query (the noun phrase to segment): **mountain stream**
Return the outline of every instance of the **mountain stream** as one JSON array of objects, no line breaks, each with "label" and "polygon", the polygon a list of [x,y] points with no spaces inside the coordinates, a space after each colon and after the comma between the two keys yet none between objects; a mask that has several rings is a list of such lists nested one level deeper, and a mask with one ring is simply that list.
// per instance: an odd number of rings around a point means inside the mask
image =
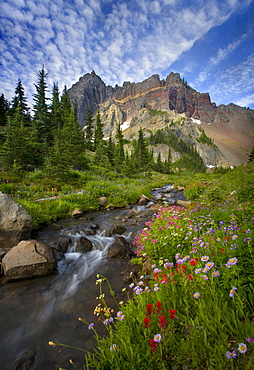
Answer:
[{"label": "mountain stream", "polygon": [[[69,363],[70,358],[78,369],[83,369],[85,362],[85,352],[59,346],[55,347],[47,345],[49,341],[55,341],[87,350],[91,350],[95,343],[92,330],[87,330],[87,325],[77,319],[82,318],[89,323],[94,322],[96,330],[101,335],[105,334],[104,326],[99,322],[94,314],[94,309],[99,302],[96,298],[99,294],[99,286],[95,284],[97,274],[105,276],[109,281],[116,295],[115,297],[118,302],[126,299],[126,295],[121,289],[129,285],[123,281],[123,273],[128,268],[129,258],[107,258],[107,249],[118,235],[106,236],[105,230],[109,230],[116,224],[122,224],[126,229],[123,235],[127,241],[131,242],[136,234],[141,231],[145,224],[152,216],[154,212],[150,210],[148,206],[134,206],[137,212],[135,217],[128,219],[129,209],[102,211],[85,214],[81,218],[60,220],[56,223],[61,226],[60,234],[69,236],[71,241],[64,259],[59,261],[56,273],[49,276],[5,283],[4,278],[0,281],[0,325],[1,329],[0,344],[0,370],[53,370],[59,368],[68,370],[75,368]],[[95,235],[85,235],[94,244],[91,252],[81,253],[75,252],[76,241],[83,233],[83,229],[92,223],[99,226]],[[182,192],[171,193],[168,199],[166,193],[171,190],[171,185],[167,185],[151,193],[157,199],[163,198],[171,205],[177,199],[185,199]],[[53,231],[46,228],[36,234],[36,239],[46,243],[51,240]],[[114,303],[111,298],[107,286],[104,290],[107,302],[110,307],[114,307]]]}]

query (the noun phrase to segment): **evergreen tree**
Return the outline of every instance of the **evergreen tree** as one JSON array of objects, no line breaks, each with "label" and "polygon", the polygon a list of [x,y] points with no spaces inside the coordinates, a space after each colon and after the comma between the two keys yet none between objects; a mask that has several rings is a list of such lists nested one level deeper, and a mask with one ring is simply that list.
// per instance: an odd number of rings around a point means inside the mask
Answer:
[{"label": "evergreen tree", "polygon": [[163,169],[161,157],[161,153],[159,151],[156,163],[156,167],[155,167],[157,172],[158,172],[162,173],[163,171]]},{"label": "evergreen tree", "polygon": [[61,112],[62,118],[64,122],[68,121],[70,117],[71,116],[72,116],[74,120],[75,118],[74,110],[72,108],[70,98],[68,94],[66,85],[65,85],[61,98]]},{"label": "evergreen tree", "polygon": [[36,89],[36,93],[34,95],[34,104],[33,108],[34,114],[34,119],[38,133],[38,137],[40,142],[45,144],[44,149],[48,146],[49,142],[52,138],[52,134],[50,124],[48,107],[46,102],[47,100],[46,95],[47,87],[46,83],[46,79],[47,73],[46,75],[45,71],[43,67],[38,74],[38,83],[34,84]]},{"label": "evergreen tree", "polygon": [[121,170],[123,167],[124,162],[125,158],[124,148],[123,139],[123,134],[121,129],[120,122],[117,126],[116,135],[115,134],[116,141],[115,154],[114,163],[116,167],[117,170]]},{"label": "evergreen tree", "polygon": [[53,86],[52,94],[52,98],[51,100],[52,102],[50,106],[50,118],[52,130],[54,132],[54,136],[61,128],[63,123],[62,122],[62,115],[61,104],[59,96],[60,96],[58,85],[59,84],[54,83]]},{"label": "evergreen tree", "polygon": [[134,154],[134,152],[133,152],[130,154],[126,153],[125,155],[124,168],[123,170],[124,174],[130,177],[139,172],[139,168],[138,167],[136,158]]},{"label": "evergreen tree", "polygon": [[29,108],[27,103],[27,99],[25,96],[25,94],[23,86],[21,81],[19,80],[16,87],[15,92],[17,99],[18,103],[18,107],[20,108],[22,116],[25,118],[30,117],[29,112]]},{"label": "evergreen tree", "polygon": [[86,149],[91,150],[93,150],[93,116],[90,107],[88,107],[86,115],[86,123],[84,131],[85,133],[85,145]]},{"label": "evergreen tree", "polygon": [[74,110],[72,109],[70,99],[65,87],[61,100],[62,106],[63,127],[61,131],[61,136],[65,146],[63,153],[67,159],[69,168],[77,169],[81,169],[86,167],[85,153],[85,148],[84,137],[83,132],[78,122],[77,122]]},{"label": "evergreen tree", "polygon": [[164,162],[163,167],[163,173],[169,174],[171,172],[172,160],[172,156],[170,148],[168,148],[168,156],[166,161]]},{"label": "evergreen tree", "polygon": [[115,144],[113,140],[112,139],[112,134],[110,133],[109,139],[107,145],[107,156],[110,164],[112,165],[114,164],[115,150]]},{"label": "evergreen tree", "polygon": [[254,159],[254,145],[252,149],[252,150],[249,156],[248,162],[252,162]]},{"label": "evergreen tree", "polygon": [[46,171],[48,172],[48,176],[63,179],[67,179],[69,171],[72,169],[79,170],[87,168],[87,161],[85,155],[85,149],[83,133],[75,117],[75,113],[71,106],[70,99],[65,87],[61,99],[62,113],[63,125],[55,137],[54,144],[50,151],[50,153],[46,165]]},{"label": "evergreen tree", "polygon": [[10,105],[8,101],[5,97],[4,94],[1,94],[0,99],[0,126],[5,126],[7,123],[7,115],[10,108]]},{"label": "evergreen tree", "polygon": [[34,141],[32,136],[33,132],[30,126],[29,127],[24,124],[25,120],[23,116],[20,108],[18,108],[14,114],[8,117],[8,122],[5,129],[4,138],[4,142],[1,149],[1,160],[3,168],[9,171],[14,165],[19,167],[20,169],[25,170],[30,169],[36,165],[36,156],[34,156]]},{"label": "evergreen tree", "polygon": [[105,142],[102,137],[104,137],[102,128],[103,126],[100,116],[100,112],[98,110],[96,117],[96,125],[94,135],[94,144],[95,154],[96,154],[94,158],[96,164],[101,166],[108,167],[110,166],[109,160],[107,154],[107,147]]},{"label": "evergreen tree", "polygon": [[137,158],[139,168],[144,170],[147,165],[148,165],[149,161],[149,154],[145,140],[143,135],[143,131],[142,128],[140,128],[138,134],[138,139],[136,147],[134,152]]},{"label": "evergreen tree", "polygon": [[25,124],[29,125],[31,121],[30,110],[27,103],[27,98],[26,98],[24,89],[21,81],[19,79],[15,90],[15,95],[12,100],[10,109],[9,110],[9,115],[14,116],[18,109],[21,116],[22,114],[24,124]]},{"label": "evergreen tree", "polygon": [[95,152],[100,145],[101,147],[101,143],[103,142],[103,136],[104,138],[102,127],[103,129],[103,124],[102,124],[100,116],[100,112],[98,110],[96,117],[96,125],[94,135],[94,144]]}]

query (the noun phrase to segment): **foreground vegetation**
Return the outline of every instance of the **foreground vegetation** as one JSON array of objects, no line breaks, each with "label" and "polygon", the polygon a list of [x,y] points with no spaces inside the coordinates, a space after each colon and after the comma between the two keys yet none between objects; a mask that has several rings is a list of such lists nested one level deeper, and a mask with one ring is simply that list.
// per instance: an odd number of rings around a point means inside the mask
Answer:
[{"label": "foreground vegetation", "polygon": [[[193,202],[189,210],[177,207],[162,208],[135,240],[138,256],[132,261],[139,266],[140,272],[127,289],[126,303],[116,302],[118,310],[113,313],[103,292],[103,285],[111,283],[99,275],[96,282],[100,287],[100,303],[95,309],[95,319],[99,318],[109,333],[107,338],[99,338],[93,324],[81,319],[95,335],[98,344],[93,353],[87,353],[84,363],[87,369],[175,369],[253,369],[254,356],[253,277],[254,273],[253,246],[253,195],[253,149],[250,157],[251,163],[232,170],[222,170],[212,174],[206,174],[203,161],[195,148],[187,145],[166,128],[158,131],[145,138],[141,128],[135,141],[126,143],[119,124],[114,138],[110,137],[108,141],[103,140],[103,124],[98,111],[95,119],[88,108],[86,115],[86,128],[82,131],[77,120],[75,108],[71,104],[66,87],[60,97],[58,85],[54,84],[49,106],[46,97],[46,73],[43,68],[38,74],[32,118],[21,81],[17,85],[11,104],[1,95],[0,103],[0,191],[9,194],[26,209],[32,217],[35,228],[41,224],[60,218],[70,217],[73,210],[78,208],[85,212],[99,209],[99,197],[104,196],[108,197],[108,206],[122,207],[128,204],[136,203],[142,194],[149,196],[151,188],[170,183],[186,186],[185,196]],[[163,162],[159,154],[155,161],[152,151],[147,147],[159,144],[168,144],[168,159]],[[215,146],[203,131],[197,141],[207,145]],[[173,164],[171,159],[171,149],[181,153],[181,158]],[[161,111],[150,110],[152,115],[165,114]],[[131,151],[125,152],[125,143],[131,145]],[[177,169],[182,175],[173,174]],[[59,343],[50,342],[53,346]]]},{"label": "foreground vegetation", "polygon": [[41,224],[62,218],[67,218],[71,217],[72,211],[78,208],[85,212],[97,210],[100,208],[99,199],[102,195],[108,198],[108,206],[123,207],[129,204],[135,204],[139,199],[142,194],[149,196],[151,188],[164,185],[168,180],[167,175],[155,174],[151,177],[146,173],[135,178],[130,178],[124,177],[112,171],[106,171],[102,168],[91,166],[90,171],[72,171],[68,183],[61,183],[57,180],[48,179],[41,171],[16,175],[4,172],[0,173],[2,180],[0,183],[0,191],[4,193],[12,196],[14,200],[23,206],[32,217],[35,228]]},{"label": "foreground vegetation", "polygon": [[[95,316],[108,331],[108,335],[105,339],[98,336],[93,323],[87,323],[84,317],[79,320],[87,325],[87,330],[93,330],[97,341],[97,346],[92,353],[87,353],[84,360],[84,368],[91,369],[213,369],[253,369],[254,357],[254,319],[253,315],[254,301],[254,256],[253,252],[254,224],[253,202],[254,190],[253,174],[254,167],[253,162],[221,175],[199,175],[199,179],[183,178],[178,180],[186,185],[185,196],[194,201],[188,210],[178,207],[163,207],[136,238],[137,257],[132,261],[140,267],[140,273],[126,289],[126,303],[116,302],[118,308],[114,312],[107,304],[107,297],[103,294],[104,285],[110,284],[105,277],[97,275],[96,283],[100,288],[100,302],[94,310]],[[56,342],[49,342],[52,346],[61,345]]]}]

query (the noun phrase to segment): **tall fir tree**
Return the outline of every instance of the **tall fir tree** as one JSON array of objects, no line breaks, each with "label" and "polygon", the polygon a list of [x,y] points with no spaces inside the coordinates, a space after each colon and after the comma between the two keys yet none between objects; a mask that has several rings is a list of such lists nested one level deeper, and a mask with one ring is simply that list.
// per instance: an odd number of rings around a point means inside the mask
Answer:
[{"label": "tall fir tree", "polygon": [[107,156],[110,164],[112,167],[114,163],[115,151],[115,144],[113,140],[112,139],[112,133],[110,133],[109,139],[107,145]]},{"label": "tall fir tree", "polygon": [[31,121],[30,110],[27,103],[27,99],[25,95],[25,91],[21,81],[22,80],[18,80],[15,91],[15,95],[12,100],[11,105],[11,109],[10,107],[9,114],[12,116],[14,116],[18,109],[23,119],[23,123],[29,125]]},{"label": "tall fir tree", "polygon": [[155,168],[157,172],[158,172],[162,173],[163,171],[163,166],[161,158],[161,152],[159,152],[158,155]]},{"label": "tall fir tree", "polygon": [[84,130],[85,134],[85,145],[86,149],[91,150],[95,149],[94,148],[93,143],[93,123],[94,121],[92,112],[90,108],[91,107],[88,107],[86,115],[86,122]]},{"label": "tall fir tree", "polygon": [[170,147],[168,149],[168,154],[167,159],[164,164],[164,173],[169,174],[171,172],[172,162],[172,155]]},{"label": "tall fir tree", "polygon": [[250,162],[254,161],[254,145],[249,156],[248,161],[249,162]]},{"label": "tall fir tree", "polygon": [[75,120],[75,116],[74,111],[71,104],[70,98],[68,94],[66,84],[63,91],[63,92],[61,96],[61,112],[62,118],[65,123],[69,120],[70,116],[72,116]]},{"label": "tall fir tree", "polygon": [[0,99],[0,126],[5,126],[7,123],[7,115],[10,108],[10,104],[6,98],[5,98],[4,94],[1,94]]},{"label": "tall fir tree", "polygon": [[46,165],[49,176],[66,180],[71,169],[82,170],[87,168],[87,161],[85,155],[85,149],[83,133],[76,119],[75,113],[71,106],[70,99],[65,87],[61,99],[61,107],[63,124],[55,138],[53,147],[51,148],[49,157],[48,157]]},{"label": "tall fir tree", "polygon": [[12,169],[14,165],[18,167],[23,170],[29,170],[33,168],[37,165],[36,160],[37,160],[36,156],[34,152],[34,145],[33,130],[30,126],[25,125],[25,118],[23,117],[21,109],[17,107],[16,111],[12,115],[8,116],[8,122],[5,129],[4,136],[4,142],[1,147],[1,162],[4,169],[8,170]]},{"label": "tall fir tree", "polygon": [[16,95],[18,100],[18,105],[21,111],[22,116],[27,119],[29,117],[30,119],[30,115],[29,112],[30,108],[28,107],[27,100],[23,86],[21,80],[19,80],[16,87],[15,92]]},{"label": "tall fir tree", "polygon": [[137,158],[139,168],[145,170],[149,162],[149,154],[146,143],[144,137],[142,128],[140,128],[138,132],[138,142],[137,140],[136,150],[134,150],[134,152]]},{"label": "tall fir tree", "polygon": [[101,121],[100,113],[98,110],[96,117],[96,126],[94,132],[94,147],[95,151],[100,146],[103,141],[104,134],[103,133],[103,125]]},{"label": "tall fir tree", "polygon": [[50,109],[50,118],[52,130],[54,134],[54,136],[58,133],[61,128],[63,123],[62,120],[62,111],[61,106],[60,95],[59,91],[58,84],[54,83],[53,85],[51,102]]},{"label": "tall fir tree", "polygon": [[48,108],[46,95],[47,89],[46,79],[47,73],[46,75],[45,71],[43,67],[38,73],[38,83],[34,84],[36,89],[36,92],[33,97],[34,101],[33,112],[34,110],[34,120],[35,124],[38,134],[38,138],[39,142],[44,144],[44,152],[49,146],[50,142],[52,139],[52,134],[50,124],[49,112]]},{"label": "tall fir tree", "polygon": [[115,137],[116,139],[115,154],[114,163],[117,170],[121,170],[123,167],[125,158],[124,147],[123,134],[121,129],[120,122],[117,126]]}]

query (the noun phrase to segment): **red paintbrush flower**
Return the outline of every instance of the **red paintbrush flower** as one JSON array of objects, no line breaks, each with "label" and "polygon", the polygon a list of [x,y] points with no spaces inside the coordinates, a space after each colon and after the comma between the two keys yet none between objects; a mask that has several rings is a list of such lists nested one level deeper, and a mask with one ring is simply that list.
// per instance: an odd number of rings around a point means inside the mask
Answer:
[{"label": "red paintbrush flower", "polygon": [[149,344],[150,348],[152,352],[156,352],[156,348],[158,344],[158,343],[155,342],[154,339],[150,339]]},{"label": "red paintbrush flower", "polygon": [[150,319],[147,317],[146,316],[143,320],[143,323],[145,328],[149,328]]},{"label": "red paintbrush flower", "polygon": [[167,325],[166,316],[160,316],[159,319],[159,325],[161,329],[165,330]]},{"label": "red paintbrush flower", "polygon": [[151,304],[147,304],[146,309],[148,317],[149,316],[152,314],[153,310],[153,305]]},{"label": "red paintbrush flower", "polygon": [[176,319],[176,314],[177,310],[173,309],[171,309],[170,311],[169,309],[169,314],[170,318],[175,319]]}]

